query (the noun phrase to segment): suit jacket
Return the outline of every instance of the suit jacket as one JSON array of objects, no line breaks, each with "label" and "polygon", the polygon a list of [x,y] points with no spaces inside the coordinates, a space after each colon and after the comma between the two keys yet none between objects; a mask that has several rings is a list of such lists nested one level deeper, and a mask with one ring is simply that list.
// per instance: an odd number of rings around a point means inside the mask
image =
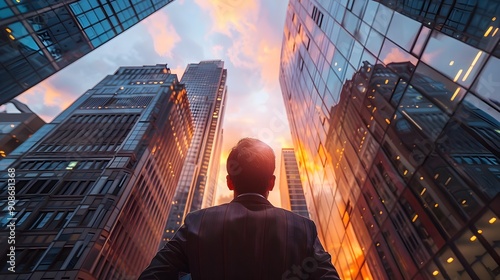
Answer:
[{"label": "suit jacket", "polygon": [[311,220],[286,210],[274,207],[268,200],[255,194],[247,194],[238,197],[229,203],[196,211],[187,215],[184,222],[174,236],[156,255],[149,266],[143,272],[139,279],[178,279],[179,272],[191,273],[192,279],[294,279],[339,279],[337,272],[331,263],[331,257],[323,248],[318,239],[315,225]]}]

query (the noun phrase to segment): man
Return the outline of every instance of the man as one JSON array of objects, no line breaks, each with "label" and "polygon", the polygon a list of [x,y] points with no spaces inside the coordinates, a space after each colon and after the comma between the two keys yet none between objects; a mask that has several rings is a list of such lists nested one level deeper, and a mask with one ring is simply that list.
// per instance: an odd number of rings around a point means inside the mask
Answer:
[{"label": "man", "polygon": [[256,139],[244,138],[232,149],[228,157],[226,166],[228,174],[226,178],[228,188],[234,192],[234,199],[229,203],[196,211],[187,215],[184,222],[172,239],[157,254],[138,279],[177,279],[180,272],[191,273],[192,279],[322,279],[340,279],[331,262],[330,256],[323,248],[318,239],[315,225],[312,221],[289,211],[272,206],[267,198],[275,183],[275,156],[273,150],[266,144]]}]

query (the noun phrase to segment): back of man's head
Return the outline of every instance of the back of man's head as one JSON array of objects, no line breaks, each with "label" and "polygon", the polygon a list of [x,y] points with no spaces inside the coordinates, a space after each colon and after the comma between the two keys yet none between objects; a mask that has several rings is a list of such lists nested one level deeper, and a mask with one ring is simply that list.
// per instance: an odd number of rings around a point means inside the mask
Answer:
[{"label": "back of man's head", "polygon": [[234,185],[234,190],[240,194],[245,193],[263,193],[267,192],[270,179],[272,178],[275,168],[275,156],[272,148],[260,140],[252,138],[242,138],[231,151],[228,157],[226,167],[229,176]]}]

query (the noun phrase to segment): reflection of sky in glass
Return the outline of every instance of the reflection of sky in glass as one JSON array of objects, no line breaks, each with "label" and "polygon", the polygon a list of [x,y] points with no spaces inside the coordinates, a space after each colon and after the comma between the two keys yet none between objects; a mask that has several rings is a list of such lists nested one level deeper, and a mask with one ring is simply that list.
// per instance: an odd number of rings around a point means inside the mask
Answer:
[{"label": "reflection of sky in glass", "polygon": [[469,87],[485,59],[486,55],[483,51],[478,50],[462,42],[452,38],[437,31],[434,31],[422,56],[422,60],[437,70],[448,76],[452,80],[466,87]]},{"label": "reflection of sky in glass", "polygon": [[34,41],[29,35],[28,37],[29,34],[25,27],[20,23],[16,22],[9,25],[8,26],[5,30],[9,35],[10,39],[14,41],[16,40],[26,46],[34,50],[38,50],[39,48]]},{"label": "reflection of sky in glass", "polygon": [[389,40],[386,39],[383,46],[379,56],[379,59],[386,65],[392,62],[411,62],[411,64],[416,65],[417,63],[417,59],[396,45]]},{"label": "reflection of sky in glass", "polygon": [[[500,135],[500,112],[496,110],[486,104],[473,95],[468,94],[464,100],[464,104],[466,108],[470,111],[475,111],[482,115],[482,119],[484,122],[483,126],[485,127],[490,126],[494,129],[499,131],[496,133]],[[467,122],[470,118],[470,116],[466,114],[467,115],[459,115],[457,116],[463,120],[461,121]],[[500,136],[497,136],[497,140],[500,140]]]},{"label": "reflection of sky in glass", "polygon": [[392,15],[394,11],[383,5],[380,5],[377,11],[377,13],[373,22],[372,27],[374,28],[381,33],[384,34],[386,33],[387,29],[392,17]]},{"label": "reflection of sky in glass", "polygon": [[491,57],[479,76],[477,80],[472,89],[476,93],[481,96],[485,98],[492,103],[499,109],[500,105],[500,99],[499,95],[500,89],[500,81],[498,71],[500,68],[500,59],[493,57]]},{"label": "reflection of sky in glass", "polygon": [[419,32],[420,26],[421,24],[418,22],[402,15],[396,12],[393,17],[388,31],[387,36],[392,40],[408,51],[409,51]]},{"label": "reflection of sky in glass", "polygon": [[33,39],[30,37],[25,37],[19,40],[23,45],[27,46],[32,49],[34,50],[38,50],[40,49]]},{"label": "reflection of sky in glass", "polygon": [[372,29],[366,43],[366,48],[372,52],[373,54],[378,55],[379,52],[384,39],[384,37],[379,33],[376,30]]},{"label": "reflection of sky in glass", "polygon": [[426,42],[428,37],[430,33],[430,29],[424,26],[423,26],[418,37],[417,41],[416,41],[412,52],[417,55],[420,55],[424,46],[425,42]]},{"label": "reflection of sky in glass", "polygon": [[371,25],[375,16],[376,11],[379,5],[379,3],[373,1],[369,1],[367,7],[363,16],[363,20],[368,24]]}]

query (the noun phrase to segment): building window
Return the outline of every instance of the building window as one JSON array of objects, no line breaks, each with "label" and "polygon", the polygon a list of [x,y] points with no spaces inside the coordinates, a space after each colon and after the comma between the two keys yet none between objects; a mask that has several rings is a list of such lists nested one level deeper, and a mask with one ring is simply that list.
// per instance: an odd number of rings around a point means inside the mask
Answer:
[{"label": "building window", "polygon": [[313,8],[312,14],[312,18],[315,22],[319,28],[321,28],[324,15],[323,14],[315,5]]},{"label": "building window", "polygon": [[31,229],[40,229],[44,227],[50,219],[54,213],[55,212],[41,212],[36,220],[30,228]]},{"label": "building window", "polygon": [[37,268],[39,270],[48,270],[46,269],[56,270],[60,269],[62,265],[66,260],[68,256],[71,251],[72,247],[62,247],[64,248],[58,247],[60,248],[51,248],[47,253]]},{"label": "building window", "polygon": [[95,209],[88,210],[84,218],[81,223],[81,225],[85,226],[89,226],[92,219],[93,218],[96,211]]},{"label": "building window", "polygon": [[26,194],[48,194],[58,182],[58,180],[37,180],[26,192]]},{"label": "building window", "polygon": [[304,66],[304,61],[301,55],[299,54],[298,64],[300,71],[302,71]]},{"label": "building window", "polygon": [[39,260],[45,250],[46,249],[29,249],[21,252],[20,253],[19,264],[16,270],[17,273],[17,271],[21,272],[25,272],[32,271],[35,266]]}]

